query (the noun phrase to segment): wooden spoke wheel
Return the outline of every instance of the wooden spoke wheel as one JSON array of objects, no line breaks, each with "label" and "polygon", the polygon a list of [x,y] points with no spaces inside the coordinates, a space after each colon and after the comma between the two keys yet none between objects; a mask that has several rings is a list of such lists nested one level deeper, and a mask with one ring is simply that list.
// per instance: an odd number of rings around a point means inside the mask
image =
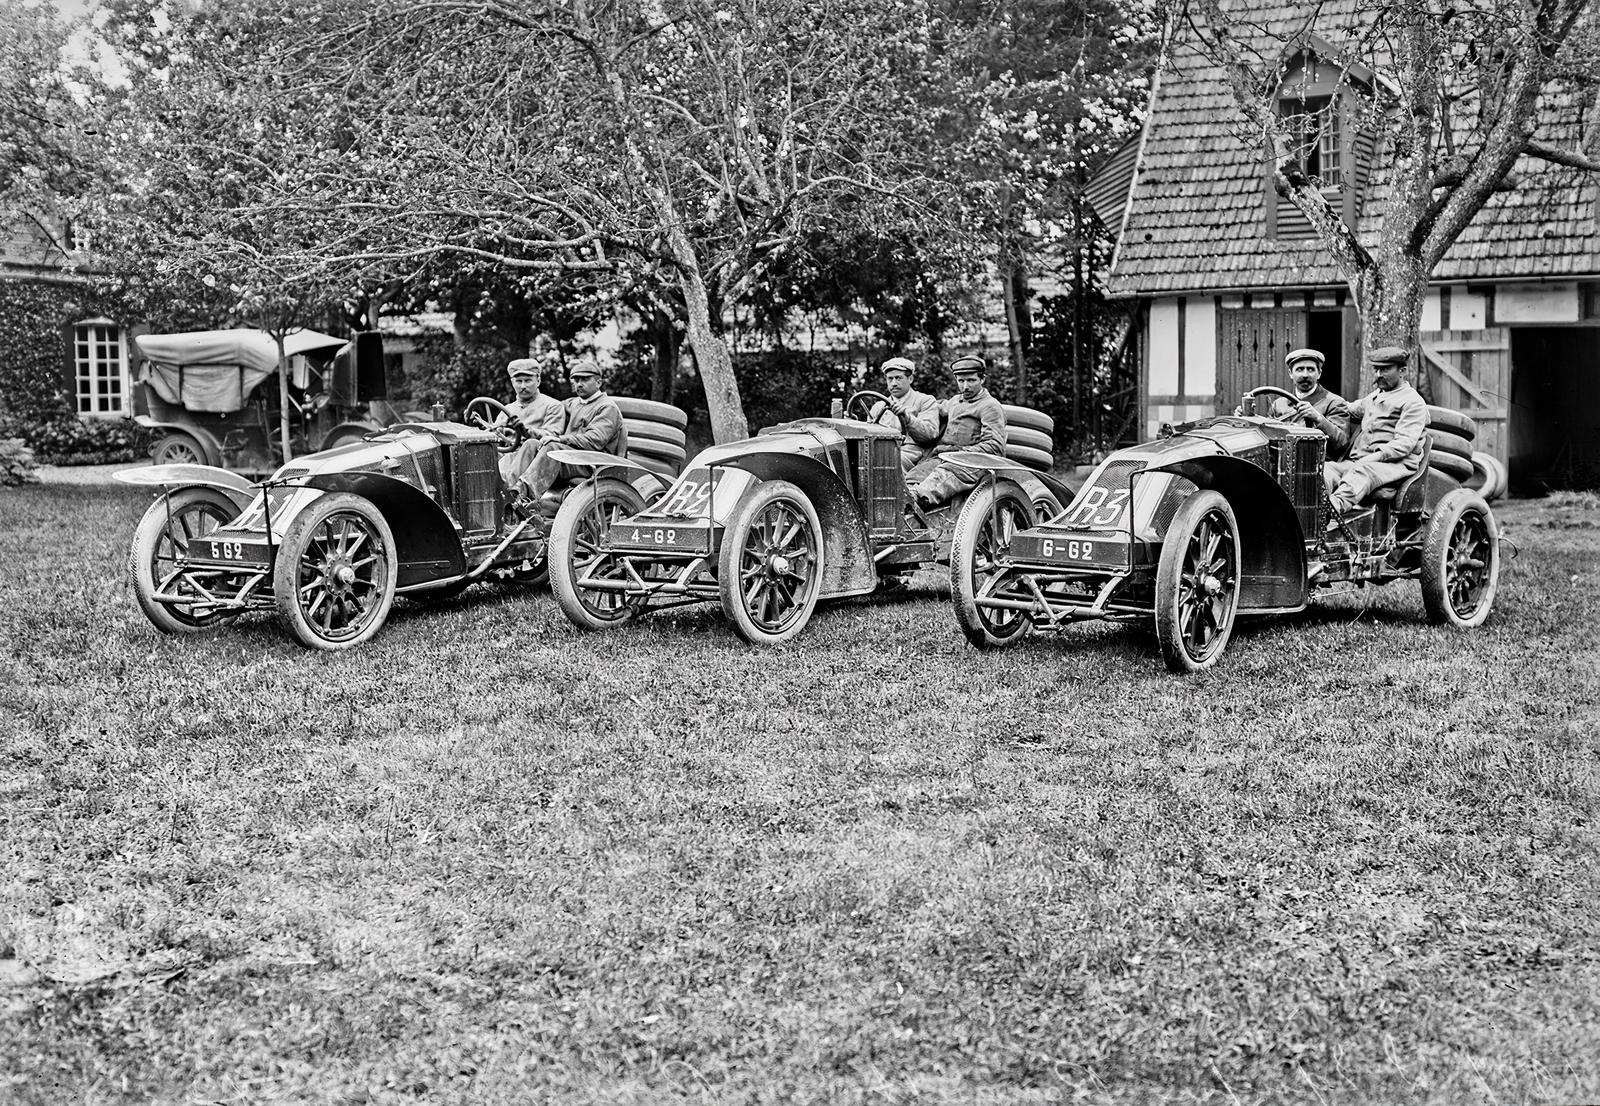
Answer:
[{"label": "wooden spoke wheel", "polygon": [[1497,589],[1499,562],[1498,532],[1490,509],[1481,494],[1465,488],[1452,491],[1442,498],[1429,521],[1423,550],[1421,582],[1425,609],[1430,622],[1468,628],[1482,624],[1490,612]]},{"label": "wooden spoke wheel", "polygon": [[[138,524],[130,554],[129,571],[137,602],[149,621],[162,633],[191,633],[224,621],[238,612],[216,610],[203,605],[203,598],[186,579],[182,571],[190,555],[190,544],[237,517],[239,510],[220,490],[191,486],[165,495],[152,504]],[[161,603],[154,598],[157,593],[193,595],[198,602],[194,605]]]},{"label": "wooden spoke wheel", "polygon": [[615,590],[581,586],[581,580],[590,579],[620,582],[630,579],[621,561],[603,549],[611,526],[645,509],[644,498],[631,484],[613,477],[580,483],[567,494],[553,522],[548,547],[551,587],[561,611],[575,625],[586,630],[599,630],[625,622],[643,609],[644,601]]},{"label": "wooden spoke wheel", "polygon": [[976,600],[992,589],[995,580],[1005,571],[1004,561],[1015,534],[1034,525],[1036,512],[1022,491],[1008,482],[981,487],[966,499],[953,530],[950,563],[952,599],[957,622],[968,641],[980,649],[1011,643],[1030,629],[1031,622],[1023,611],[981,607]]},{"label": "wooden spoke wheel", "polygon": [[1165,536],[1158,569],[1155,602],[1155,629],[1165,661],[1174,672],[1193,672],[1213,666],[1222,654],[1233,628],[1240,573],[1239,531],[1232,508],[1221,494],[1210,490],[1195,493],[1183,503]]},{"label": "wooden spoke wheel", "polygon": [[777,644],[793,638],[806,626],[818,600],[823,562],[822,532],[816,511],[802,490],[788,481],[766,481],[745,492],[725,529],[719,563],[719,586],[724,610],[741,636],[753,644]]},{"label": "wooden spoke wheel", "polygon": [[397,570],[395,543],[389,526],[375,506],[361,497],[345,492],[321,496],[292,520],[278,550],[274,573],[274,596],[281,622],[303,645],[329,650],[348,649],[367,640],[384,624],[394,598]]}]

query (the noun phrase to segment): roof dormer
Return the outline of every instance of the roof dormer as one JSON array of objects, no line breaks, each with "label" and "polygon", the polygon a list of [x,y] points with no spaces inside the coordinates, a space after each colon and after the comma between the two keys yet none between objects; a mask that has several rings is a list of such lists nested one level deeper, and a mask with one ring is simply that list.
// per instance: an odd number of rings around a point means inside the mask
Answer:
[{"label": "roof dormer", "polygon": [[[1334,62],[1335,50],[1321,38],[1310,36],[1286,52],[1281,63],[1282,78],[1274,101],[1293,168],[1315,185],[1348,226],[1355,227],[1370,174],[1376,130],[1369,120],[1374,88],[1382,80],[1367,66]],[[1289,199],[1276,193],[1273,164],[1265,164],[1266,237],[1284,240],[1316,238],[1309,221]]]}]

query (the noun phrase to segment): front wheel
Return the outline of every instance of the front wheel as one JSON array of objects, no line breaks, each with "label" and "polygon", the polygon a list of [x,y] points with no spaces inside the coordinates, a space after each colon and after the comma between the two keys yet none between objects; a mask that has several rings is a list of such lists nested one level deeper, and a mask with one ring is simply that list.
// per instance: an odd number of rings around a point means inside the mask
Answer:
[{"label": "front wheel", "polygon": [[1003,570],[1001,566],[1017,533],[1034,525],[1035,511],[1021,490],[1006,482],[980,488],[967,498],[954,526],[950,559],[951,592],[956,619],[967,640],[979,649],[1003,645],[1020,638],[1031,626],[1024,611],[980,606],[976,600],[988,593]]},{"label": "front wheel", "polygon": [[564,615],[580,629],[597,630],[621,624],[634,616],[643,604],[618,590],[581,586],[584,580],[622,582],[628,578],[624,567],[616,557],[602,550],[612,525],[645,509],[645,499],[631,484],[611,477],[585,482],[568,492],[552,524],[548,547],[551,588]]},{"label": "front wheel", "polygon": [[237,507],[223,492],[207,487],[189,487],[162,496],[146,512],[137,527],[130,555],[129,571],[138,604],[152,624],[164,634],[191,633],[220,623],[238,612],[209,609],[199,602],[195,605],[162,603],[155,598],[158,593],[192,595],[199,601],[204,599],[182,573],[191,543],[231,521],[240,513]]},{"label": "front wheel", "polygon": [[1210,668],[1219,659],[1231,634],[1237,602],[1240,568],[1240,553],[1237,523],[1231,506],[1219,492],[1205,490],[1188,497],[1165,534],[1158,570],[1155,600],[1155,630],[1165,661],[1172,671],[1182,673]]},{"label": "front wheel", "polygon": [[371,638],[384,623],[395,595],[397,559],[393,534],[382,514],[366,499],[346,492],[322,495],[292,520],[279,548],[274,569],[274,597],[281,622],[305,646],[329,650],[346,650]]},{"label": "front wheel", "polygon": [[152,455],[152,465],[181,464],[205,465],[209,463],[204,447],[195,436],[181,431],[173,431],[167,433],[160,441]]},{"label": "front wheel", "polygon": [[1422,556],[1421,587],[1428,621],[1467,629],[1482,624],[1488,616],[1497,590],[1499,562],[1498,532],[1488,504],[1479,493],[1466,488],[1451,491],[1443,497],[1430,518]]},{"label": "front wheel", "polygon": [[742,638],[753,644],[772,645],[790,640],[806,626],[820,595],[823,555],[821,526],[813,505],[800,488],[788,481],[776,480],[761,483],[743,493],[725,530],[719,560],[719,586],[723,608]]}]

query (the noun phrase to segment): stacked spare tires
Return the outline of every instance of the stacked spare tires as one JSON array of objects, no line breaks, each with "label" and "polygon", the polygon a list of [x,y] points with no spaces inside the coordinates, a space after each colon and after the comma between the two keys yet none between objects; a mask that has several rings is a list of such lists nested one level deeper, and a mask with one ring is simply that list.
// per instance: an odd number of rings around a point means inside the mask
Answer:
[{"label": "stacked spare tires", "polygon": [[686,439],[687,415],[680,409],[669,404],[625,396],[614,396],[623,415],[628,437],[627,457],[670,482],[680,473],[686,460]]},{"label": "stacked spare tires", "polygon": [[1469,416],[1447,408],[1429,405],[1427,435],[1430,445],[1430,467],[1454,479],[1464,486],[1478,491],[1486,501],[1493,501],[1504,496],[1508,486],[1508,473],[1504,464],[1487,452],[1476,449],[1477,423]]},{"label": "stacked spare tires", "polygon": [[1010,460],[1040,472],[1050,472],[1053,466],[1053,418],[1041,411],[1026,407],[1002,404],[1006,420],[1006,441],[1005,456]]}]

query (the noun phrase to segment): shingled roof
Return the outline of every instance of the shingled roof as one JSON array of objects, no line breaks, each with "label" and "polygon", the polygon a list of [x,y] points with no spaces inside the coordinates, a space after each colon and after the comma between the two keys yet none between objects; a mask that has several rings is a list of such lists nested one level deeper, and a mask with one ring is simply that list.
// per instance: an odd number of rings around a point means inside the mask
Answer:
[{"label": "shingled roof", "polygon": [[[1265,238],[1265,162],[1259,144],[1247,144],[1240,115],[1221,71],[1193,48],[1179,41],[1155,96],[1136,166],[1124,148],[1092,183],[1097,207],[1114,235],[1123,214],[1118,186],[1131,205],[1107,289],[1113,295],[1338,286],[1344,284],[1327,253],[1312,241]],[[1597,185],[1589,175],[1525,158],[1517,165],[1518,188],[1496,195],[1455,243],[1434,273],[1435,280],[1477,280],[1587,276],[1600,271],[1595,215]],[[1316,12],[1314,31],[1337,42],[1363,7],[1358,0],[1326,0],[1320,4],[1250,3],[1250,21],[1261,30],[1254,44],[1266,57],[1279,53]],[[1555,94],[1541,103],[1541,137],[1571,142],[1581,124],[1581,105],[1574,96]],[[1384,187],[1380,173],[1363,204],[1357,232],[1369,242],[1378,230]]]}]

